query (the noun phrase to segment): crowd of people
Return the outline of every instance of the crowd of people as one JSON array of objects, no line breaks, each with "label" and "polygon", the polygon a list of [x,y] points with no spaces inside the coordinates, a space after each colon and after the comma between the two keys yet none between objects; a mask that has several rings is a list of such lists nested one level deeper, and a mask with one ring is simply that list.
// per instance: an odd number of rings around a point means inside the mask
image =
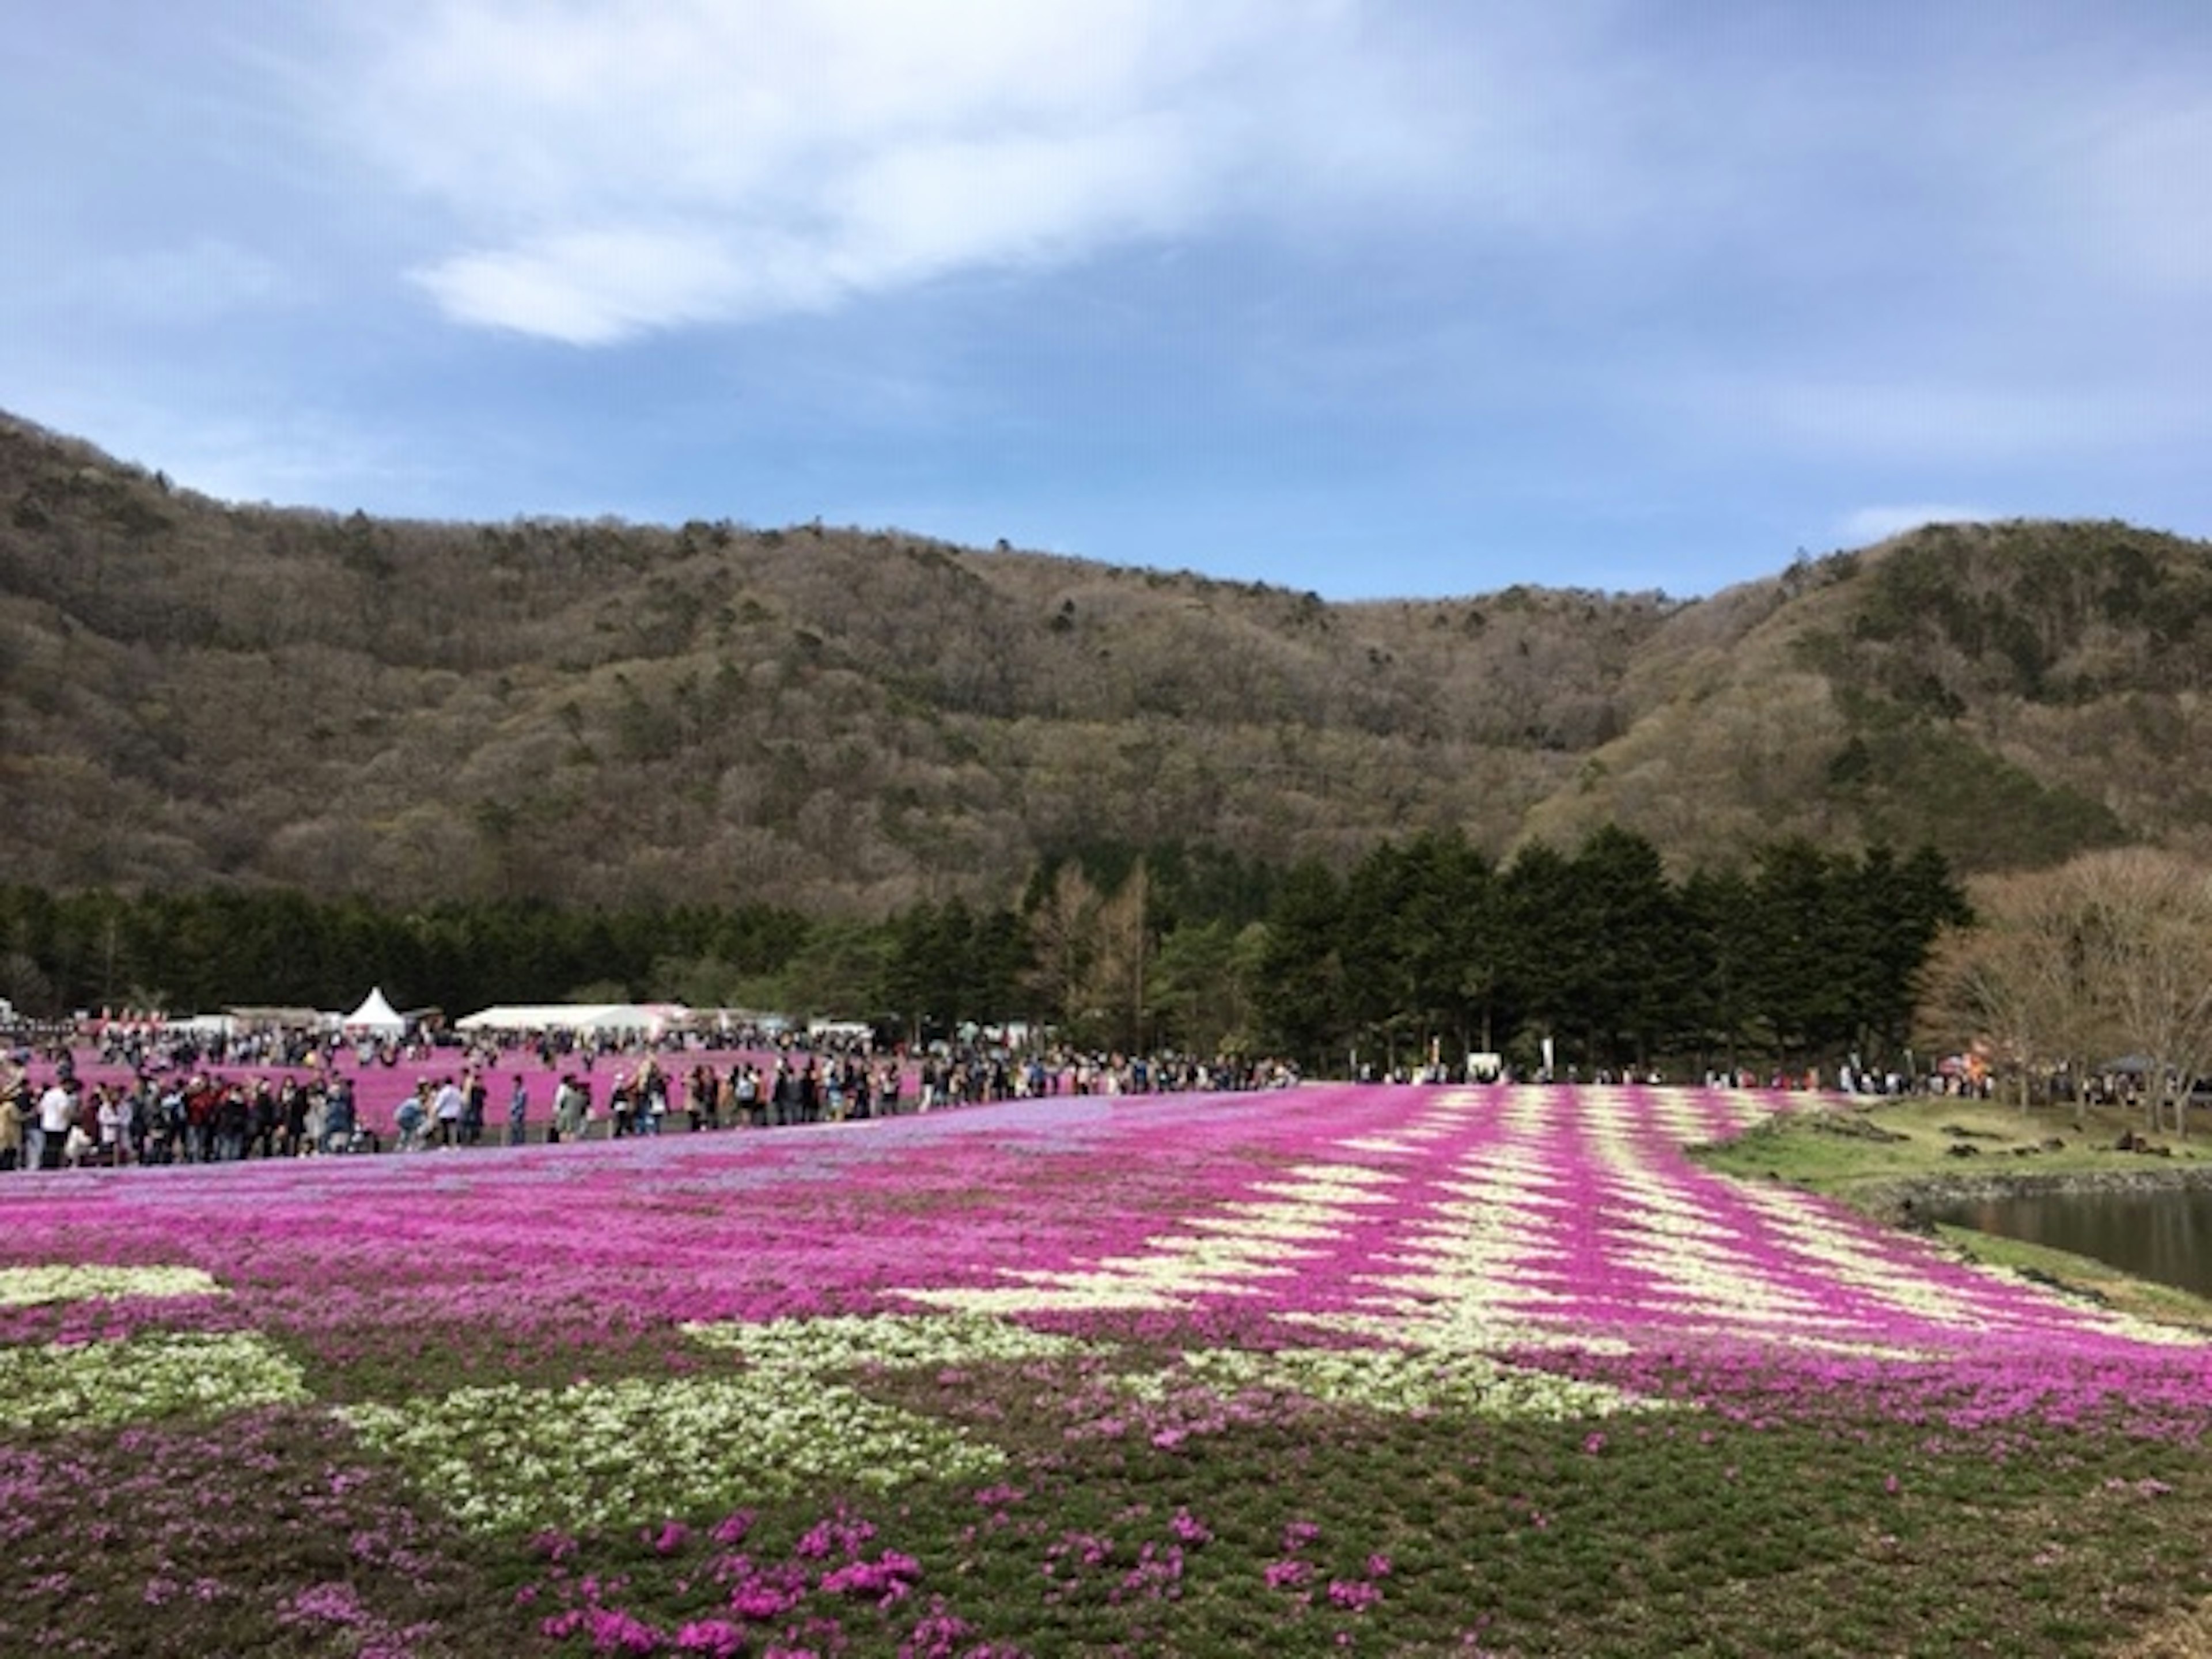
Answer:
[{"label": "crowd of people", "polygon": [[[1012,1052],[979,1045],[939,1046],[914,1055],[860,1042],[815,1045],[801,1036],[733,1055],[685,1042],[621,1044],[538,1033],[454,1049],[428,1042],[334,1046],[301,1034],[208,1040],[143,1030],[58,1033],[0,1061],[0,1170],[182,1164],[652,1136],[678,1124],[686,1132],[854,1121],[1051,1094],[1126,1094],[1278,1087],[1295,1079],[1274,1063]],[[423,1067],[385,1121],[366,1121],[355,1077],[372,1067]],[[99,1068],[127,1076],[88,1082],[77,1066],[81,1052]]]},{"label": "crowd of people", "polygon": [[0,1170],[53,1169],[90,1164],[212,1163],[325,1152],[375,1150],[376,1137],[357,1122],[353,1083],[341,1075],[305,1082],[293,1077],[222,1080],[204,1072],[164,1082],[143,1073],[132,1083],[86,1083],[65,1064],[40,1089],[21,1073],[0,1090]]}]

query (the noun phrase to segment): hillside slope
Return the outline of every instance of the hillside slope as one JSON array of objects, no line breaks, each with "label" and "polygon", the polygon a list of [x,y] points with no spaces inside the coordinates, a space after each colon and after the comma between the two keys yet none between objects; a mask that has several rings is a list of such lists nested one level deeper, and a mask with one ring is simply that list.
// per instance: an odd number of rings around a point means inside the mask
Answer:
[{"label": "hillside slope", "polygon": [[57,886],[284,883],[396,898],[506,893],[576,902],[771,898],[825,912],[878,915],[925,896],[1006,897],[1045,854],[1095,843],[1203,842],[1266,860],[1349,856],[1385,834],[1455,823],[1492,852],[1617,818],[1686,863],[1791,831],[1830,842],[1932,838],[1966,868],[2044,860],[2110,840],[2205,841],[2212,801],[2192,763],[2206,748],[2212,549],[2115,525],[1938,528],[1695,602],[1522,588],[1474,599],[1343,606],[1282,589],[855,530],[532,520],[495,526],[404,523],[216,502],[29,425],[0,419],[0,821],[13,879]]}]

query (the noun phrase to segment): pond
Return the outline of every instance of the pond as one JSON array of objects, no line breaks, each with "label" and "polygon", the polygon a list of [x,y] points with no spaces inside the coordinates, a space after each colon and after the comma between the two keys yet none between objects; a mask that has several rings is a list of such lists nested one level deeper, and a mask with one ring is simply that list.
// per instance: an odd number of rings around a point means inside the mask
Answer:
[{"label": "pond", "polygon": [[1935,1212],[1940,1221],[2100,1260],[2138,1278],[2155,1281],[2212,1297],[2212,1188],[2182,1190],[2046,1194],[1953,1202]]}]

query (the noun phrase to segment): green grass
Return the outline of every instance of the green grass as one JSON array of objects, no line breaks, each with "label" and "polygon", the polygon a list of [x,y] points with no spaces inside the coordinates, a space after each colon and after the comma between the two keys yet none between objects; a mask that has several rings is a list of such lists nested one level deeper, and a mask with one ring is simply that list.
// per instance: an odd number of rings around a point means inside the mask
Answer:
[{"label": "green grass", "polygon": [[[2201,1129],[2195,1139],[2155,1138],[2172,1155],[2160,1158],[2112,1150],[2123,1132],[2142,1132],[2142,1115],[2132,1110],[2039,1107],[2027,1111],[1991,1101],[1916,1097],[1828,1109],[1813,1109],[1772,1120],[1731,1142],[1698,1150],[1698,1159],[1710,1168],[1748,1178],[1781,1180],[1843,1198],[1895,1182],[2021,1174],[2137,1173],[2199,1164],[2212,1157],[2212,1129]],[[1962,1146],[1976,1149],[1969,1157],[1954,1151]]]},{"label": "green grass", "polygon": [[[2200,1166],[2212,1156],[2212,1130],[2196,1139],[2157,1138],[2167,1157],[2116,1151],[2115,1144],[2124,1132],[2141,1133],[2141,1114],[2130,1109],[2019,1108],[1978,1099],[1910,1099],[1773,1118],[1732,1142],[1698,1149],[1694,1155],[1706,1167],[1744,1179],[1784,1182],[1837,1198],[1885,1219],[1897,1219],[1900,1194],[1915,1184],[2007,1177],[2163,1174]],[[1953,1225],[1938,1225],[1936,1235],[1968,1260],[2023,1273],[2140,1317],[2212,1330],[2212,1302],[2182,1290],[2140,1280],[2095,1259]]]}]

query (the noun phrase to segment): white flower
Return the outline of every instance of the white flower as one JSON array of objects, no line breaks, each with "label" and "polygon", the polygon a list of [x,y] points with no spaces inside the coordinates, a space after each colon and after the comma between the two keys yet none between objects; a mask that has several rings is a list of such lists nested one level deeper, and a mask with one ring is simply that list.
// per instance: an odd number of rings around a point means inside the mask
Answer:
[{"label": "white flower", "polygon": [[182,1413],[215,1413],[264,1405],[304,1402],[310,1397],[299,1367],[258,1333],[143,1334],[124,1340],[0,1346],[0,1426],[13,1428],[88,1427],[142,1421]]},{"label": "white flower", "polygon": [[87,1265],[47,1265],[0,1268],[0,1306],[24,1306],[71,1301],[131,1297],[168,1297],[224,1294],[223,1287],[201,1268],[177,1266],[131,1267]]}]

